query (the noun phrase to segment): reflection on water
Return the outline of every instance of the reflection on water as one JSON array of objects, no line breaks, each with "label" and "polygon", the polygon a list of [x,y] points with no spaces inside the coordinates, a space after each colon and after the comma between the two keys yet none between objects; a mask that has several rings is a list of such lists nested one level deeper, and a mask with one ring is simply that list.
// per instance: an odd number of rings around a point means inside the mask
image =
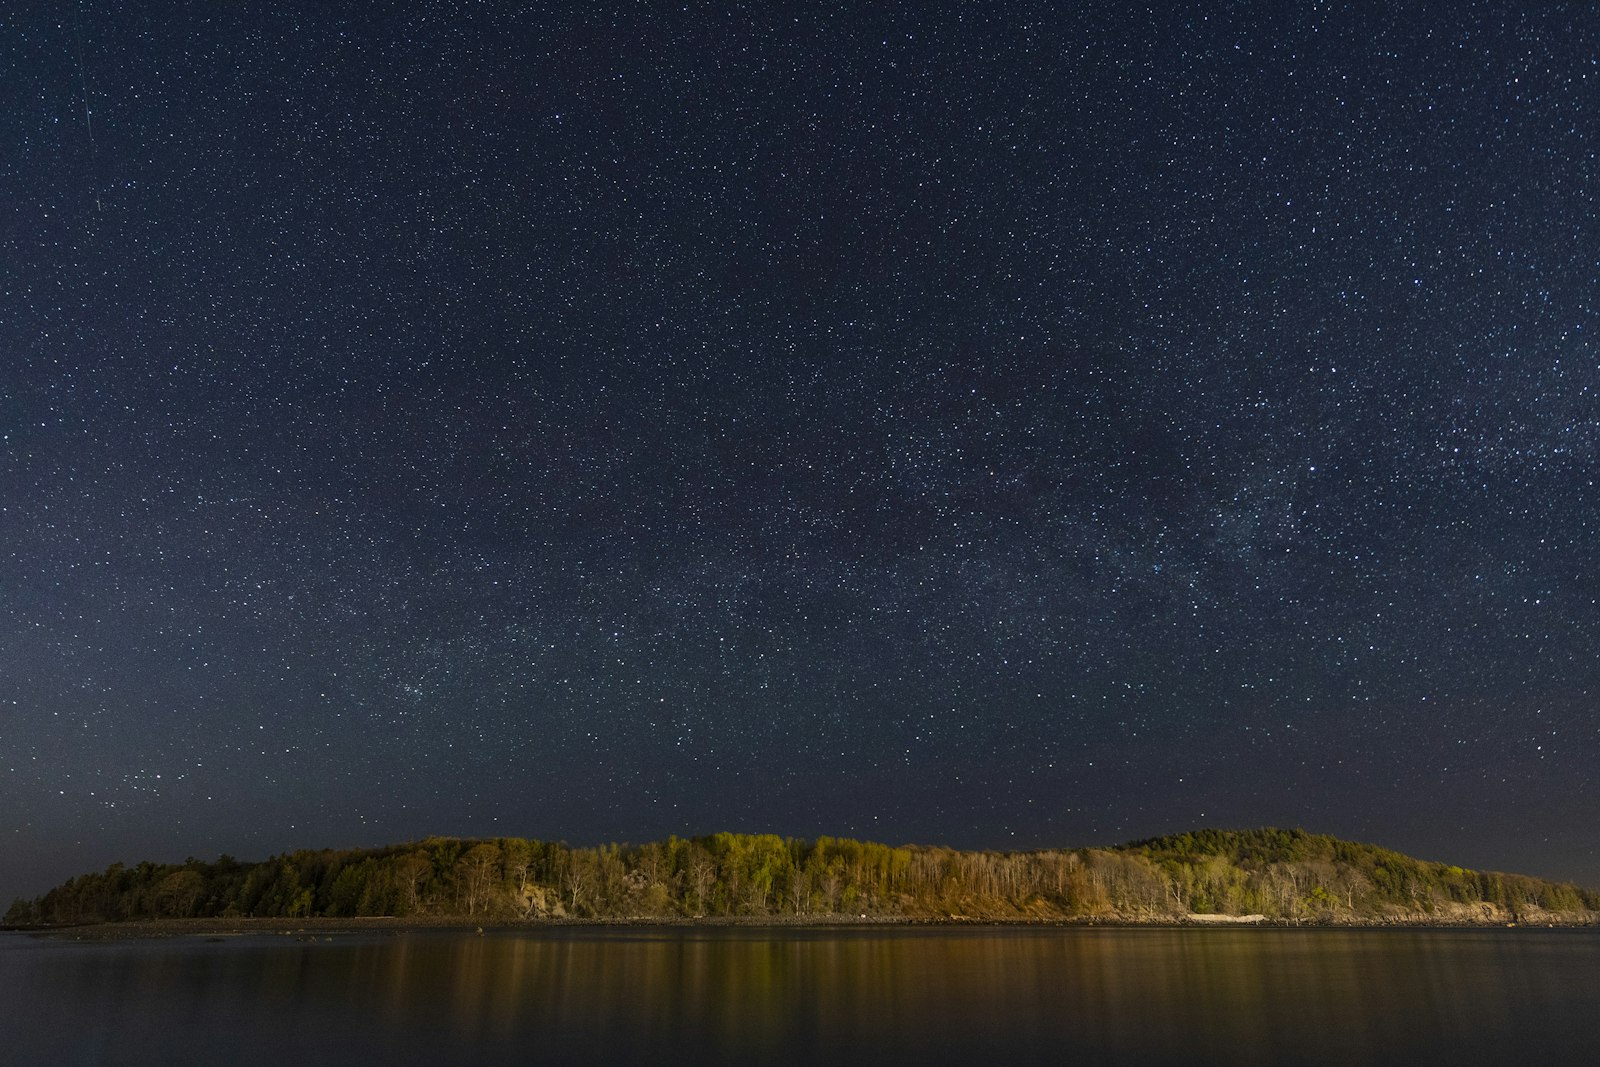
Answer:
[{"label": "reflection on water", "polygon": [[266,937],[89,945],[0,936],[0,1060],[19,1063],[322,1062],[448,1063],[731,1062],[1111,1063],[1600,1062],[1600,934],[1584,931],[1025,930],[854,929],[822,930],[567,929],[534,933],[368,935],[310,943]]}]

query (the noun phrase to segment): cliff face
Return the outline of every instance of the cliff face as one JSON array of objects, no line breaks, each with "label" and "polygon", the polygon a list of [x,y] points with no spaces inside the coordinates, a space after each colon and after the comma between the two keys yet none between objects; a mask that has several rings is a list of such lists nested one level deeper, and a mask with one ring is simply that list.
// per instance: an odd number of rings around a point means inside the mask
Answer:
[{"label": "cliff face", "polygon": [[473,841],[439,838],[378,849],[299,851],[248,864],[224,857],[212,863],[114,865],[102,873],[79,876],[34,900],[13,903],[6,922],[55,924],[163,918],[256,916],[277,917],[427,916],[472,919],[656,919],[715,917],[799,920],[839,916],[919,920],[1205,922],[1451,923],[1590,922],[1600,917],[1600,894],[1524,876],[1481,872],[1413,859],[1382,848],[1293,830],[1205,831],[1143,841],[1109,849],[979,852],[823,838],[809,841],[766,835],[721,834],[645,844],[584,848],[513,838]]}]

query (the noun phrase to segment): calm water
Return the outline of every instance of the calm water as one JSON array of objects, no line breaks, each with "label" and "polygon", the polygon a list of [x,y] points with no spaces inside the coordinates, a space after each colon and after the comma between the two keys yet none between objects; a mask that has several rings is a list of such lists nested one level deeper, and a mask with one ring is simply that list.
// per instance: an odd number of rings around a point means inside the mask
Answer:
[{"label": "calm water", "polygon": [[1600,1063],[1600,932],[1547,930],[1431,931],[888,929],[814,930],[570,929],[535,933],[361,935],[310,944],[281,936],[85,945],[0,934],[0,1061],[19,1064],[318,1063],[446,1064],[553,1063],[1084,1063]]}]

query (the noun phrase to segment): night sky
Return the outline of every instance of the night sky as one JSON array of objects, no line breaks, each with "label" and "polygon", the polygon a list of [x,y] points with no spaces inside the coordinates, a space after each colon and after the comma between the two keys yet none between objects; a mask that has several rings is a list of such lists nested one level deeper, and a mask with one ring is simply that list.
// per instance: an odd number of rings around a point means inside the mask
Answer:
[{"label": "night sky", "polygon": [[739,830],[997,848],[1100,844],[1205,826],[1299,825],[1435,859],[1600,884],[1600,350],[1600,17],[1588,4],[841,4],[813,6],[81,2],[14,7],[0,24],[0,899],[112,862],[382,844],[431,834],[532,836],[582,844]]}]

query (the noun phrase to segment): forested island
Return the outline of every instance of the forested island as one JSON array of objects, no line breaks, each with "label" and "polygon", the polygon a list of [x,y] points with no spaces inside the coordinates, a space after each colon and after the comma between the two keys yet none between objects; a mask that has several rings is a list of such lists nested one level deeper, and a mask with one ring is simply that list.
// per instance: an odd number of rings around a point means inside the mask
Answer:
[{"label": "forested island", "polygon": [[637,845],[615,844],[589,848],[518,838],[475,840],[437,838],[373,849],[297,851],[250,863],[224,856],[213,862],[119,864],[71,879],[34,900],[15,900],[4,917],[8,925],[57,926],[140,920],[387,917],[474,922],[566,921],[856,921],[1169,922],[1247,921],[1338,924],[1429,923],[1589,923],[1600,921],[1600,893],[1567,884],[1422,861],[1379,847],[1296,830],[1268,829],[1241,831],[1204,830],[1103,848],[1001,852],[883,844],[827,837],[811,840],[729,833]]}]

